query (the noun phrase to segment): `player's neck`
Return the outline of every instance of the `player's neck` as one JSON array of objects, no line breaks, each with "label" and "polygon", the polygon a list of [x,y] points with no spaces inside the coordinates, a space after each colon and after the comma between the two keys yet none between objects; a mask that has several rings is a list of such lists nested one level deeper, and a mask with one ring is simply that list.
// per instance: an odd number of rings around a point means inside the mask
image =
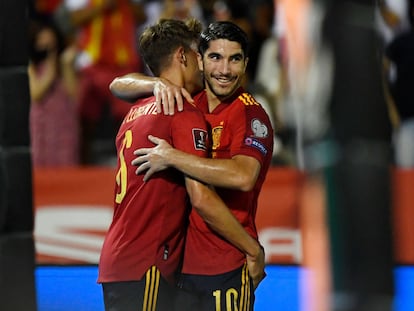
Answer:
[{"label": "player's neck", "polygon": [[235,92],[232,93],[226,96],[219,96],[212,91],[208,85],[206,85],[206,91],[208,103],[209,110],[210,114],[218,106],[222,103],[227,101],[232,98],[235,94]]},{"label": "player's neck", "polygon": [[221,101],[215,94],[208,90],[208,88],[207,87],[206,91],[208,103],[209,112],[211,113],[221,102]]},{"label": "player's neck", "polygon": [[166,79],[177,86],[182,87],[184,87],[184,78],[180,71],[175,68],[170,68],[161,72],[160,77]]}]

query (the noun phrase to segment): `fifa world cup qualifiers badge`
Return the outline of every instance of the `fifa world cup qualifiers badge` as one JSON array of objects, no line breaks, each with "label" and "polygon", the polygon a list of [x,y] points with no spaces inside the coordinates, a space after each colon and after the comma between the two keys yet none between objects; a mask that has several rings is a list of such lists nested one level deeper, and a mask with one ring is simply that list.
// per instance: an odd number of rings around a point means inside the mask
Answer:
[{"label": "fifa world cup qualifiers badge", "polygon": [[207,131],[200,129],[193,129],[192,132],[193,136],[194,146],[196,150],[202,150],[206,151],[207,149]]}]

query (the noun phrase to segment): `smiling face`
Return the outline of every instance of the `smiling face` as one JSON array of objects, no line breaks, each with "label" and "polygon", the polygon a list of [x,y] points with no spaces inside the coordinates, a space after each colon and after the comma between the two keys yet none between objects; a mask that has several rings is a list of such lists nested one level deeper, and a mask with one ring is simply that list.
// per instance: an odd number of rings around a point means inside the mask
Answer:
[{"label": "smiling face", "polygon": [[246,68],[248,60],[245,56],[240,44],[234,41],[230,41],[226,39],[217,39],[209,42],[209,46],[202,56],[199,56],[199,64],[200,68],[204,73],[204,77],[206,86],[206,90],[216,97],[221,101],[223,101],[234,93],[241,84]]}]

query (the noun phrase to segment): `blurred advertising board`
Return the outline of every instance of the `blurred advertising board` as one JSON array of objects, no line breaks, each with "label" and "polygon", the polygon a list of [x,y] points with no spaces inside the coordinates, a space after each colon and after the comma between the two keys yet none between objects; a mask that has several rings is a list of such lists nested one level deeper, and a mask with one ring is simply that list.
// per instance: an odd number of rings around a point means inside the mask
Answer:
[{"label": "blurred advertising board", "polygon": [[[36,258],[38,264],[97,264],[105,233],[111,221],[115,171],[109,167],[94,167],[58,168],[48,169],[35,168],[33,174],[33,191],[34,195]],[[260,240],[266,251],[266,262],[270,264],[286,264],[299,265],[304,262],[304,250],[318,244],[318,235],[313,232],[311,227],[323,223],[323,216],[320,212],[324,207],[322,184],[309,184],[303,174],[293,168],[271,167],[260,195],[256,222]],[[395,254],[397,263],[414,264],[414,227],[410,224],[414,216],[414,171],[395,171],[393,175]],[[312,244],[307,247],[304,243]],[[318,234],[325,234],[323,230]]]}]

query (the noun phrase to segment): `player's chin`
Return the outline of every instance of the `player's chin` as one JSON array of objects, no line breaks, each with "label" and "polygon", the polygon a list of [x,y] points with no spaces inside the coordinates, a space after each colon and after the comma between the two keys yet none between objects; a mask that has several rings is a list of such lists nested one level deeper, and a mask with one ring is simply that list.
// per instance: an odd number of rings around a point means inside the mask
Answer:
[{"label": "player's chin", "polygon": [[222,98],[226,98],[234,93],[235,89],[235,87],[231,86],[233,87],[228,87],[224,88],[222,87],[218,87],[216,90],[216,95],[217,95]]}]

